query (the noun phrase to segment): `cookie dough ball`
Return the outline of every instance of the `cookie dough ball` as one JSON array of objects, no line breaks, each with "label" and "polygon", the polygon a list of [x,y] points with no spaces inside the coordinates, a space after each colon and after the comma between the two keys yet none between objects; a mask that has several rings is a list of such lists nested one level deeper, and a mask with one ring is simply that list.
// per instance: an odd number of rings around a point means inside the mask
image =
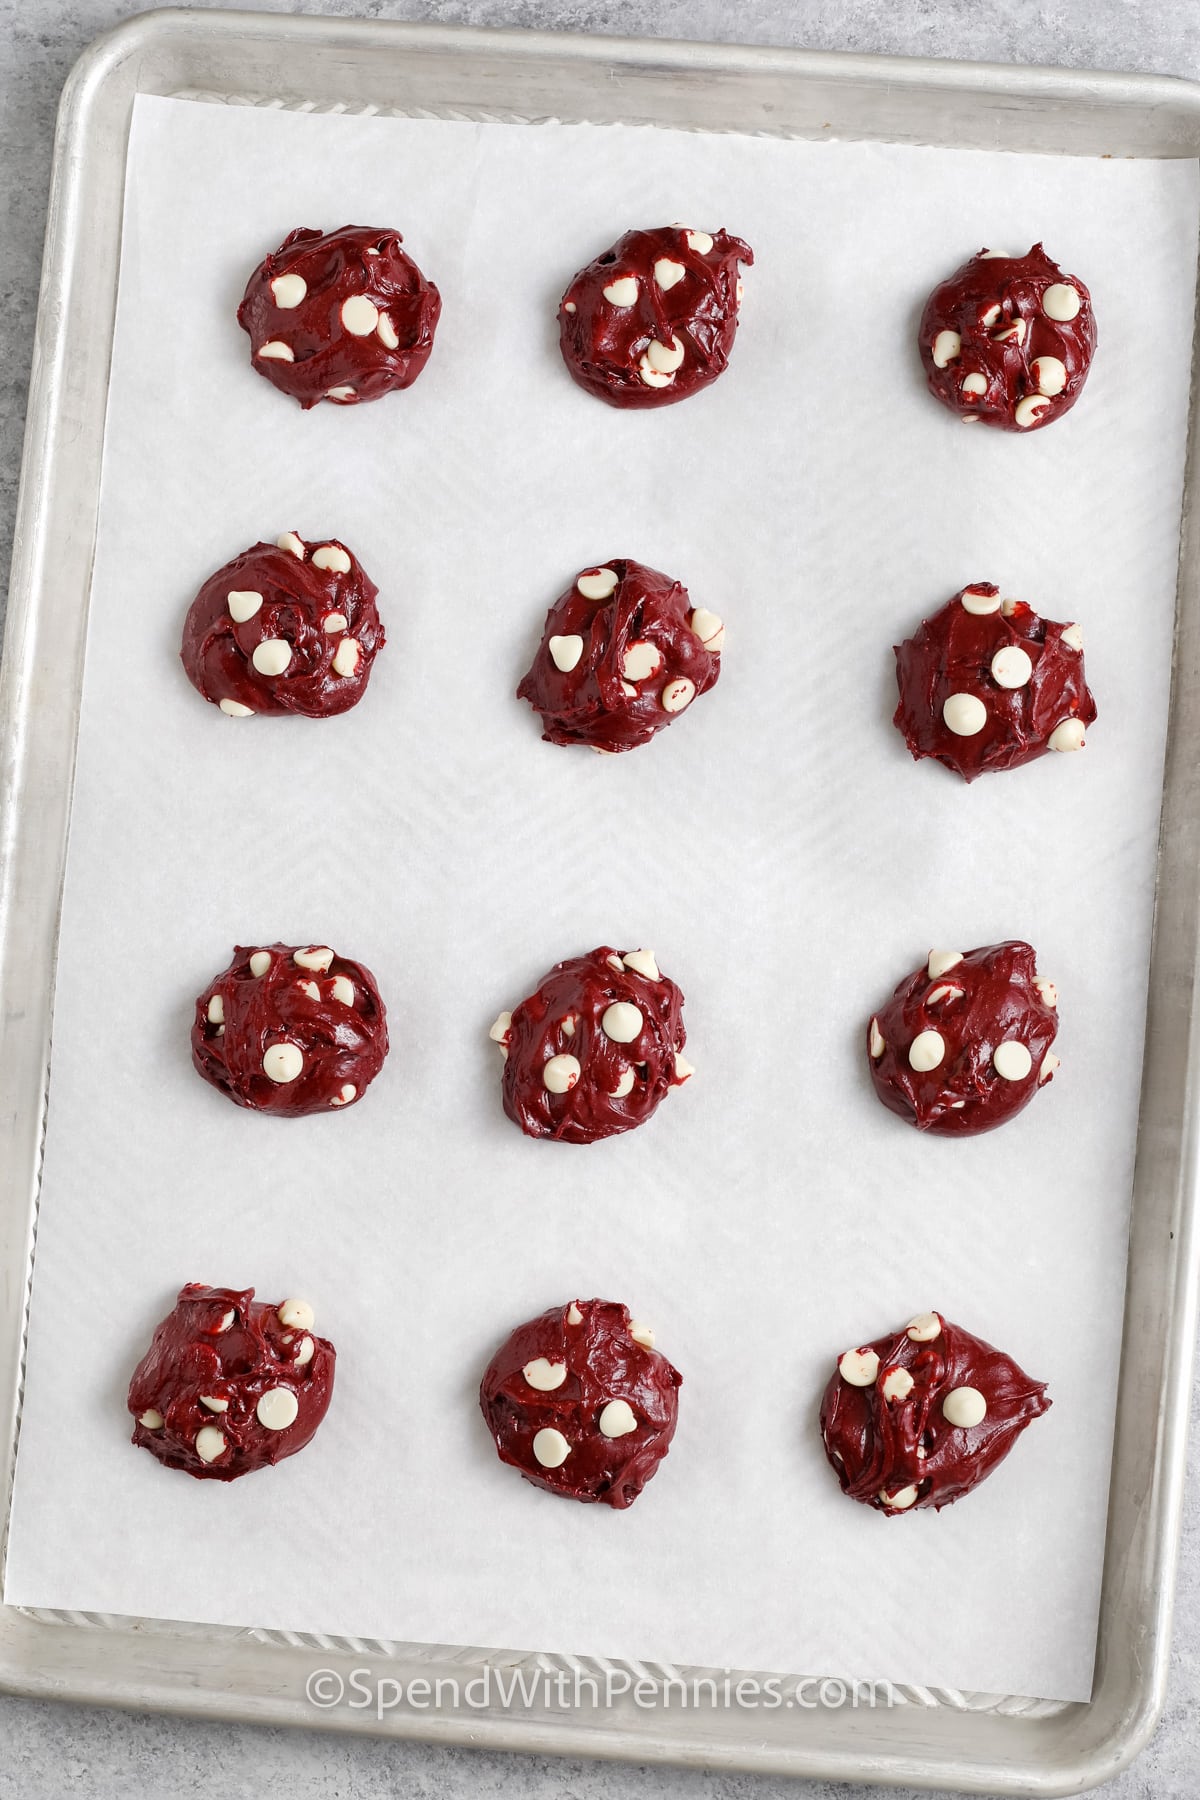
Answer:
[{"label": "cookie dough ball", "polygon": [[725,369],[737,328],[742,289],[738,263],[753,264],[750,246],[722,230],[712,234],[674,225],[651,230],[632,230],[573,277],[558,311],[561,351],[571,377],[588,392],[621,409],[669,405],[711,385]]},{"label": "cookie dough ball", "polygon": [[960,418],[1014,432],[1041,429],[1071,409],[1083,389],[1098,338],[1088,289],[1075,277],[1064,274],[1038,243],[1022,258],[983,250],[933,291],[925,307],[919,330],[920,351],[931,393]]},{"label": "cookie dough ball", "polygon": [[1037,973],[1035,952],[1027,942],[1009,941],[963,953],[951,950],[931,950],[926,964],[899,984],[889,1002],[869,1021],[867,1049],[874,1086],[884,1105],[919,1129],[937,1135],[975,1135],[992,1129],[1015,1117],[1053,1076],[1060,1060],[1051,1052],[1058,1028],[1056,985]]},{"label": "cookie dough ball", "polygon": [[165,1465],[204,1479],[229,1481],[293,1455],[309,1442],[327,1412],[334,1384],[335,1350],[331,1343],[313,1334],[314,1311],[304,1300],[288,1299],[275,1306],[254,1302],[254,1289],[213,1288],[195,1282],[181,1289],[174,1311],[156,1328],[150,1348],[133,1373],[126,1404],[135,1421],[132,1440]]},{"label": "cookie dough ball", "polygon": [[186,675],[198,692],[228,716],[241,718],[257,714],[292,714],[319,719],[344,712],[357,703],[366,689],[375,657],[386,641],[376,606],[377,589],[348,548],[336,540],[308,542],[288,531],[273,544],[260,541],[207,579],[190,606],[184,628],[181,656]]},{"label": "cookie dough ball", "polygon": [[375,400],[392,391],[410,387],[428,361],[441,308],[439,292],[401,247],[402,236],[394,230],[348,226],[327,234],[307,227],[295,230],[250,275],[237,320],[250,337],[252,367],[307,410],[323,400],[342,406]]},{"label": "cookie dough ball", "polygon": [[1041,619],[1026,603],[1002,598],[994,583],[977,583],[963,590],[894,650],[900,700],[893,718],[915,760],[932,757],[970,782],[986,771],[1013,769],[1051,752],[1070,752],[1084,748],[1086,729],[1098,714],[1085,674],[1082,633],[1078,624]]},{"label": "cookie dough ball", "polygon": [[1020,1433],[1051,1406],[1043,1383],[1028,1377],[1010,1357],[934,1312],[919,1315],[898,1332],[842,1353],[824,1394],[819,1421],[826,1453],[845,1494],[890,1515],[953,1503],[985,1480],[1008,1454]]},{"label": "cookie dough ball", "polygon": [[633,1503],[666,1455],[676,1428],[680,1374],[654,1346],[654,1332],[632,1319],[625,1305],[594,1299],[556,1307],[515,1330],[490,1362],[480,1388],[480,1405],[502,1461],[519,1470],[527,1481],[554,1493],[623,1510]]},{"label": "cookie dough ball", "polygon": [[528,1136],[584,1145],[631,1130],[648,1120],[670,1089],[682,1085],[695,1071],[682,1055],[686,1037],[682,1019],[683,994],[673,981],[661,973],[651,950],[620,952],[602,946],[587,955],[560,962],[541,981],[535,993],[495,1021],[490,1034],[504,1055],[503,1102],[505,1112]]},{"label": "cookie dough ball", "polygon": [[718,679],[724,635],[723,621],[707,608],[693,608],[687,589],[670,577],[630,559],[620,558],[583,570],[548,612],[541,645],[516,693],[542,715],[544,741],[565,745],[582,744],[608,753],[634,749],[668,726]]},{"label": "cookie dough ball", "polygon": [[380,1071],[389,1048],[385,1009],[372,973],[361,964],[339,956],[328,946],[292,946],[277,943],[260,948],[236,946],[232,963],[197,999],[191,1037],[193,1064],[202,1077],[239,1106],[289,1117],[341,1109],[358,1101]]}]

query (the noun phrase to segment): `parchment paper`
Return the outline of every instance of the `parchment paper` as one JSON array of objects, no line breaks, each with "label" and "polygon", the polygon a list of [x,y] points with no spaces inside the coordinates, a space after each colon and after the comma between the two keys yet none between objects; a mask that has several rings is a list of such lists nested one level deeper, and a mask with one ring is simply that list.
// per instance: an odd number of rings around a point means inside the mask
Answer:
[{"label": "parchment paper", "polygon": [[[1166,710],[1196,250],[1196,166],[808,144],[665,131],[322,117],[140,98],[135,112],[98,551],[57,993],[50,1119],[6,1600],[14,1603],[340,1633],[882,1678],[1071,1699],[1089,1694],[1108,1479]],[[834,1355],[932,1306],[1000,1345],[1051,1386],[1054,1408],[968,1503],[892,1521],[844,1500],[821,1452],[814,1415]],[[325,1426],[301,1457],[228,1488],[189,1481],[130,1448],[123,1392],[153,1325],[189,1278],[307,1295],[340,1354],[336,1396]],[[474,1401],[481,1368],[510,1327],[548,1305],[591,1294],[628,1300],[684,1374],[680,1427],[668,1462],[628,1515],[536,1493],[497,1461]],[[336,722],[228,721],[189,690],[176,658],[183,613],[200,581],[247,544],[285,529],[347,538],[379,584],[389,640],[364,704]],[[638,1133],[586,1150],[526,1141],[502,1115],[490,1021],[560,957],[603,943],[650,945],[683,988],[695,1080]],[[914,765],[892,727],[892,644],[967,581],[985,579],[1082,628],[1101,715],[1086,752],[966,787],[933,765]],[[1060,1077],[1017,1123],[974,1142],[925,1141],[881,1109],[860,1048],[865,1018],[933,945],[964,947],[1026,935],[1061,988]],[[373,406],[303,415],[252,374],[233,312],[248,270],[296,224],[395,223],[446,301],[432,363],[412,391]],[[652,747],[613,760],[549,747],[513,693],[550,602],[579,567],[626,553],[675,573],[729,625],[721,684]],[[282,1123],[237,1111],[195,1077],[187,1054],[191,999],[238,941],[329,941],[375,969],[395,1026],[392,1056],[365,1102],[344,1115]],[[572,272],[632,223],[678,219],[742,233],[757,250],[731,370],[709,394],[657,414],[619,415],[574,388],[557,359],[553,307]],[[1026,440],[963,430],[924,394],[911,336],[926,290],[982,243],[1022,251],[1037,238],[1092,287],[1102,341],[1087,394],[1070,418]]]}]

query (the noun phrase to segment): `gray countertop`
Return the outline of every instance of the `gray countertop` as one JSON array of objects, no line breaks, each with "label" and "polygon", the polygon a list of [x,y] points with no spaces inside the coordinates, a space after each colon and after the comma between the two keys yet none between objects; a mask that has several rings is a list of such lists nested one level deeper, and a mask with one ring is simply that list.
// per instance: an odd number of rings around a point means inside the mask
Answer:
[{"label": "gray countertop", "polygon": [[[274,1792],[368,1800],[402,1791],[418,1800],[452,1800],[456,1795],[565,1795],[581,1800],[766,1800],[805,1788],[759,1778],[499,1755],[97,1711],[12,1699],[0,1701],[0,1797],[139,1796],[161,1800],[201,1793],[231,1800]],[[248,0],[260,9],[564,29],[1162,72],[1200,79],[1200,4],[1195,0],[608,0],[324,0],[324,4],[290,6],[283,0]],[[39,272],[53,125],[59,92],[72,63],[91,38],[132,10],[120,0],[0,0],[0,215],[6,220],[0,263],[0,567],[9,559]],[[1171,1685],[1165,1716],[1152,1743],[1129,1771],[1102,1791],[1121,1800],[1195,1800],[1200,1786],[1200,1436],[1194,1431],[1177,1603]],[[806,1792],[884,1797],[895,1790],[838,1788],[816,1783]]]}]

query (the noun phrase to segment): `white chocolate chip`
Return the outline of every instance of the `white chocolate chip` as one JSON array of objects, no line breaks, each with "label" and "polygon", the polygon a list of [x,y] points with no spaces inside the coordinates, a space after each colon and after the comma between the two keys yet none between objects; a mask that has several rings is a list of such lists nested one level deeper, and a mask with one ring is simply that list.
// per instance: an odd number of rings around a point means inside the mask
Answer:
[{"label": "white chocolate chip", "polygon": [[980,253],[979,260],[1007,259],[1008,253],[1003,251],[991,249],[986,249]]},{"label": "white chocolate chip", "polygon": [[[695,1074],[695,1067],[679,1052],[674,1053],[674,1078],[677,1083],[681,1083]],[[639,1065],[644,1069],[646,1064]]]},{"label": "white chocolate chip", "polygon": [[927,960],[927,973],[930,979],[934,980],[950,971],[964,960],[964,954],[955,950],[931,950]]},{"label": "white chocolate chip", "polygon": [[607,568],[599,568],[583,572],[577,579],[576,584],[577,591],[584,597],[590,600],[604,600],[614,593],[619,584],[619,578],[614,570]]},{"label": "white chocolate chip", "polygon": [[1006,598],[1001,601],[1001,608],[1002,616],[1006,618],[1012,617],[1017,611],[1021,603],[1012,599]]},{"label": "white chocolate chip", "polygon": [[935,1340],[941,1333],[942,1325],[939,1317],[934,1311],[917,1315],[909,1321],[905,1331],[913,1342],[929,1342]]},{"label": "white chocolate chip", "polygon": [[655,1344],[655,1335],[653,1329],[646,1324],[638,1321],[631,1321],[629,1329],[631,1338],[645,1349],[653,1349]]},{"label": "white chocolate chip", "polygon": [[968,693],[958,692],[947,697],[942,708],[943,719],[948,729],[956,736],[969,737],[978,734],[987,724],[987,709],[982,699]]},{"label": "white chocolate chip", "polygon": [[952,329],[943,329],[937,333],[932,346],[932,359],[936,368],[943,369],[952,361],[957,359],[961,352],[961,335]]},{"label": "white chocolate chip", "polygon": [[700,231],[689,230],[684,230],[689,248],[698,255],[708,255],[714,247],[714,240],[711,234]]},{"label": "white chocolate chip", "polygon": [[265,360],[278,360],[290,363],[294,362],[294,354],[291,348],[284,342],[277,340],[272,340],[261,346],[257,353],[259,358]]},{"label": "white chocolate chip", "polygon": [[552,1362],[543,1356],[532,1360],[523,1366],[523,1376],[528,1385],[536,1390],[545,1392],[554,1391],[565,1382],[568,1372],[566,1364],[561,1362]]},{"label": "white chocolate chip", "polygon": [[536,1432],[532,1442],[533,1453],[538,1464],[547,1468],[557,1468],[566,1460],[570,1452],[570,1446],[565,1436],[555,1428],[547,1427]]},{"label": "white chocolate chip", "polygon": [[946,1047],[941,1033],[931,1029],[920,1032],[910,1046],[908,1053],[909,1066],[916,1072],[922,1073],[930,1072],[940,1066],[944,1059]]},{"label": "white chocolate chip", "polygon": [[576,1326],[582,1323],[582,1314],[575,1302],[572,1302],[566,1313],[566,1321],[569,1325]]},{"label": "white chocolate chip", "polygon": [[889,1369],[880,1386],[880,1390],[885,1400],[892,1401],[903,1401],[910,1393],[914,1385],[914,1379],[911,1373],[905,1368],[897,1366]]},{"label": "white chocolate chip", "polygon": [[552,661],[561,672],[568,673],[575,669],[582,657],[584,646],[583,636],[576,634],[551,636],[548,643],[548,650]]},{"label": "white chocolate chip", "polygon": [[215,1024],[224,1024],[224,1006],[222,994],[213,994],[209,1001],[206,1015],[209,1022]]},{"label": "white chocolate chip", "polygon": [[962,595],[962,604],[965,611],[975,616],[988,616],[999,611],[1001,607],[1001,598],[999,593],[989,594],[977,588],[967,588]]},{"label": "white chocolate chip", "polygon": [[565,1016],[560,1024],[560,1029],[564,1035],[570,1038],[574,1037],[576,1031],[577,1021],[577,1016],[574,1012]]},{"label": "white chocolate chip", "polygon": [[872,1017],[870,1024],[869,1039],[869,1052],[872,1059],[876,1060],[881,1057],[886,1049],[886,1041],[879,1029],[876,1017]]},{"label": "white chocolate chip", "polygon": [[990,666],[993,679],[1003,688],[1015,690],[1027,684],[1031,678],[1033,671],[1032,660],[1024,649],[1017,645],[1002,646],[994,655]]},{"label": "white chocolate chip", "polygon": [[338,573],[349,573],[352,567],[350,555],[340,545],[324,544],[313,551],[311,560],[314,567],[323,570]]},{"label": "white chocolate chip", "polygon": [[1045,1005],[1052,1009],[1056,1009],[1058,1000],[1058,991],[1054,982],[1044,977],[1039,976],[1034,978],[1033,985]]},{"label": "white chocolate chip", "polygon": [[671,714],[676,714],[686,708],[694,697],[696,691],[695,684],[687,677],[678,677],[670,682],[663,688],[660,698],[660,702],[664,710]]},{"label": "white chocolate chip", "polygon": [[948,1001],[962,998],[965,990],[955,985],[946,983],[938,985],[930,990],[925,997],[925,1006],[933,1006]]},{"label": "white chocolate chip", "polygon": [[319,1001],[321,997],[319,988],[315,982],[309,981],[301,981],[298,985],[303,992],[310,998],[315,1001]]},{"label": "white chocolate chip", "polygon": [[211,1464],[223,1454],[226,1448],[226,1440],[224,1435],[216,1426],[206,1425],[197,1433],[194,1446],[197,1454],[204,1463]]},{"label": "white chocolate chip", "polygon": [[664,388],[672,384],[675,378],[673,373],[665,373],[655,370],[644,353],[639,360],[638,369],[639,375],[644,384],[653,387]]},{"label": "white chocolate chip", "polygon": [[979,1425],[987,1414],[987,1403],[983,1393],[970,1385],[952,1389],[945,1397],[942,1404],[943,1415],[952,1426],[969,1429]]},{"label": "white chocolate chip", "polygon": [[640,1035],[644,1026],[643,1015],[637,1006],[625,1001],[619,1001],[610,1005],[605,1011],[600,1021],[603,1032],[611,1041],[621,1044],[633,1043]]},{"label": "white chocolate chip", "polygon": [[690,614],[689,625],[691,630],[701,641],[706,649],[713,654],[719,653],[723,647],[725,632],[724,624],[720,617],[707,609],[697,608]]},{"label": "white chocolate chip", "polygon": [[296,274],[283,274],[273,279],[270,284],[275,305],[282,310],[293,310],[301,304],[307,293],[307,284],[303,277]]},{"label": "white chocolate chip", "polygon": [[1014,341],[1019,346],[1023,344],[1027,328],[1025,319],[1018,317],[999,329],[994,330],[992,334],[993,340],[1000,343]]},{"label": "white chocolate chip", "polygon": [[646,640],[638,640],[628,646],[623,657],[623,675],[628,682],[635,682],[647,679],[657,674],[663,665],[664,659],[662,653],[656,645]]},{"label": "white chocolate chip", "polygon": [[294,1364],[304,1366],[312,1359],[315,1349],[314,1341],[311,1337],[305,1336],[301,1340],[294,1357]]},{"label": "white chocolate chip", "polygon": [[311,1305],[303,1299],[289,1298],[280,1303],[277,1309],[277,1317],[280,1323],[287,1328],[303,1331],[311,1331],[315,1322],[315,1316]]},{"label": "white chocolate chip", "polygon": [[918,1496],[918,1489],[914,1484],[891,1493],[881,1489],[878,1497],[890,1508],[894,1510],[907,1510],[914,1504]]},{"label": "white chocolate chip", "polygon": [[382,344],[389,350],[396,350],[399,345],[399,337],[390,316],[385,312],[381,312],[378,319],[377,334]]},{"label": "white chocolate chip", "polygon": [[656,284],[665,291],[669,291],[683,279],[686,273],[686,266],[666,257],[656,260],[653,271]]},{"label": "white chocolate chip", "polygon": [[1077,651],[1083,651],[1083,638],[1081,629],[1078,624],[1071,624],[1062,633],[1061,641],[1070,648]]},{"label": "white chocolate chip", "polygon": [[608,966],[613,969],[615,973],[620,974],[624,972],[624,965],[621,958],[614,954],[609,954],[605,959]]},{"label": "white chocolate chip", "polygon": [[272,1082],[282,1085],[290,1083],[299,1077],[303,1069],[303,1055],[299,1047],[289,1042],[282,1042],[268,1047],[262,1058],[262,1070]]},{"label": "white chocolate chip", "polygon": [[992,1060],[997,1073],[1005,1080],[1012,1082],[1024,1080],[1032,1069],[1032,1056],[1027,1047],[1016,1039],[1003,1041],[996,1046]]},{"label": "white chocolate chip", "polygon": [[1047,1052],[1040,1069],[1038,1079],[1038,1085],[1042,1085],[1052,1077],[1054,1073],[1061,1065],[1061,1060],[1052,1052]]},{"label": "white chocolate chip", "polygon": [[338,975],[333,981],[331,990],[333,999],[346,1006],[353,1006],[355,1002],[355,990],[351,981],[345,975]]},{"label": "white chocolate chip", "polygon": [[206,1396],[200,1396],[200,1403],[207,1409],[215,1413],[223,1413],[228,1410],[229,1402],[227,1398],[222,1399]]},{"label": "white chocolate chip", "polygon": [[512,1022],[512,1011],[502,1011],[490,1027],[488,1035],[491,1041],[504,1045],[511,1030]]},{"label": "white chocolate chip", "polygon": [[343,403],[357,399],[356,391],[352,386],[334,386],[326,391],[326,398],[337,403]]},{"label": "white chocolate chip", "polygon": [[1045,316],[1057,322],[1069,322],[1077,316],[1081,307],[1081,297],[1077,288],[1070,284],[1056,283],[1047,288],[1042,297],[1042,310]]},{"label": "white chocolate chip", "polygon": [[219,709],[228,716],[235,717],[242,717],[253,716],[253,709],[231,699],[223,698],[219,701]]},{"label": "white chocolate chip", "polygon": [[260,609],[263,603],[263,597],[261,592],[250,590],[234,590],[227,593],[227,604],[230,615],[235,623],[243,623],[253,617]]},{"label": "white chocolate chip", "polygon": [[562,1053],[550,1058],[544,1065],[542,1077],[544,1086],[549,1093],[563,1094],[572,1090],[580,1078],[582,1071],[580,1061],[572,1054]]},{"label": "white chocolate chip", "polygon": [[293,962],[298,966],[321,973],[328,972],[334,957],[334,951],[327,946],[311,946],[304,950],[298,950],[293,953]]},{"label": "white chocolate chip", "polygon": [[328,634],[332,634],[346,630],[349,620],[345,614],[338,612],[332,612],[326,616],[323,622],[323,631]]},{"label": "white chocolate chip", "polygon": [[571,301],[566,301],[563,305],[563,310],[569,314],[575,314],[577,310],[576,302]]},{"label": "white chocolate chip", "polygon": [[229,1309],[223,1315],[216,1328],[218,1333],[223,1333],[231,1328],[235,1321],[236,1317],[236,1309]]},{"label": "white chocolate chip", "polygon": [[603,297],[616,307],[626,309],[635,305],[638,297],[639,285],[636,277],[626,276],[617,279],[603,288]]},{"label": "white chocolate chip", "polygon": [[1040,393],[1047,396],[1055,396],[1063,391],[1067,378],[1067,370],[1065,364],[1056,357],[1045,355],[1035,359],[1032,364],[1032,372]]},{"label": "white chocolate chip", "polygon": [[600,1413],[598,1424],[600,1433],[611,1440],[634,1432],[637,1428],[637,1419],[628,1403],[623,1398],[608,1402]]},{"label": "white chocolate chip", "polygon": [[277,676],[285,672],[289,665],[292,657],[292,646],[284,639],[267,639],[258,644],[252,654],[252,663],[257,672],[265,676],[272,677]]},{"label": "white chocolate chip", "polygon": [[260,1424],[270,1431],[281,1431],[291,1426],[298,1416],[299,1406],[296,1396],[289,1388],[277,1387],[266,1391],[259,1399],[256,1408],[256,1415]]},{"label": "white chocolate chip", "polygon": [[1057,752],[1068,752],[1080,750],[1085,746],[1085,729],[1082,721],[1077,718],[1069,718],[1058,725],[1050,735],[1048,743],[1050,749]]},{"label": "white chocolate chip", "polygon": [[355,674],[360,658],[361,646],[355,638],[344,637],[338,646],[332,659],[332,669],[339,677],[349,677]]},{"label": "white chocolate chip", "polygon": [[304,544],[297,534],[289,531],[282,534],[276,539],[276,547],[295,555],[299,560],[303,561],[305,557],[305,549]]},{"label": "white chocolate chip", "polygon": [[645,351],[645,359],[653,369],[660,373],[671,374],[678,370],[684,360],[685,353],[684,346],[677,337],[673,337],[671,345],[667,346],[656,339],[651,341]]},{"label": "white chocolate chip", "polygon": [[962,382],[960,391],[964,394],[972,396],[982,396],[986,394],[988,386],[987,379],[982,373],[973,372],[966,375]]},{"label": "white chocolate chip", "polygon": [[333,1097],[330,1102],[331,1106],[339,1107],[349,1104],[357,1097],[357,1088],[352,1084],[347,1083],[343,1085],[338,1096]]},{"label": "white chocolate chip", "polygon": [[625,1098],[632,1090],[635,1084],[635,1074],[633,1068],[626,1066],[618,1079],[617,1085],[612,1091],[612,1097],[618,1099]]},{"label": "white chocolate chip", "polygon": [[622,961],[625,967],[651,981],[661,980],[661,974],[653,952],[647,949],[638,949],[624,954]]},{"label": "white chocolate chip", "polygon": [[252,976],[261,978],[268,972],[271,966],[272,958],[270,952],[263,949],[252,954],[249,960],[249,967]]},{"label": "white chocolate chip", "polygon": [[365,337],[370,335],[376,330],[379,319],[379,313],[374,303],[365,295],[352,295],[344,301],[341,308],[341,322],[347,332],[356,337]]},{"label": "white chocolate chip", "polygon": [[1018,402],[1014,411],[1014,419],[1017,426],[1023,429],[1035,424],[1049,407],[1051,403],[1047,396],[1040,394],[1027,395]]},{"label": "white chocolate chip", "polygon": [[839,1360],[838,1368],[841,1375],[850,1385],[857,1387],[868,1387],[875,1383],[879,1368],[879,1359],[877,1353],[872,1350],[851,1349],[844,1353]]},{"label": "white chocolate chip", "polygon": [[139,1422],[144,1428],[154,1431],[160,1430],[164,1424],[164,1416],[154,1408],[146,1410],[139,1418]]}]

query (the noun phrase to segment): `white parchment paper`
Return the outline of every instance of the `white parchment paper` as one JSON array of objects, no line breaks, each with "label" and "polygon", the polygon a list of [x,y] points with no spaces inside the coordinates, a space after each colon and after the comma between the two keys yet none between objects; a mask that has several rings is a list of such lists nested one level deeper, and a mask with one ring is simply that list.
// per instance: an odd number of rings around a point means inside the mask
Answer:
[{"label": "white parchment paper", "polygon": [[[134,119],[102,508],[57,993],[50,1120],[6,1598],[8,1602],[329,1632],[883,1678],[1071,1699],[1088,1696],[1105,1517],[1166,711],[1196,250],[1196,166],[792,143],[647,130],[320,117],[140,98]],[[935,1306],[1050,1381],[1054,1404],[991,1482],[948,1512],[889,1520],[844,1500],[819,1448],[815,1410],[834,1355]],[[185,1480],[129,1447],[123,1392],[152,1327],[186,1279],[308,1295],[340,1354],[334,1406],[303,1456],[228,1488]],[[481,1368],[511,1326],[548,1305],[594,1294],[628,1301],[685,1376],[671,1457],[631,1513],[573,1506],[536,1492],[497,1462],[474,1401]],[[694,1080],[642,1131],[588,1150],[529,1142],[502,1116],[489,1022],[559,958],[604,942],[651,946],[684,989]],[[379,584],[389,639],[364,705],[336,722],[228,721],[189,690],[175,656],[190,594],[227,557],[284,529],[348,539]],[[966,788],[934,765],[913,765],[892,727],[892,644],[965,582],[985,579],[1082,628],[1101,716],[1086,751]],[[863,1021],[931,945],[964,947],[1026,935],[1061,988],[1060,1077],[1016,1124],[974,1142],[923,1140],[877,1105],[863,1064]],[[252,374],[233,312],[248,270],[296,224],[395,223],[446,302],[431,365],[412,391],[371,407],[304,415]],[[729,625],[721,684],[652,747],[613,760],[549,747],[513,694],[550,602],[579,567],[621,554],[673,571]],[[235,1110],[193,1075],[187,1050],[191,999],[238,941],[329,941],[374,968],[392,1013],[394,1051],[367,1101],[344,1115],[279,1123]],[[576,390],[559,364],[552,315],[567,278],[630,224],[676,219],[742,233],[757,251],[731,371],[709,394],[657,414],[620,415]],[[1021,251],[1038,239],[1093,288],[1101,345],[1087,393],[1071,418],[1026,440],[963,430],[925,395],[911,337],[925,292],[982,243]]]}]

